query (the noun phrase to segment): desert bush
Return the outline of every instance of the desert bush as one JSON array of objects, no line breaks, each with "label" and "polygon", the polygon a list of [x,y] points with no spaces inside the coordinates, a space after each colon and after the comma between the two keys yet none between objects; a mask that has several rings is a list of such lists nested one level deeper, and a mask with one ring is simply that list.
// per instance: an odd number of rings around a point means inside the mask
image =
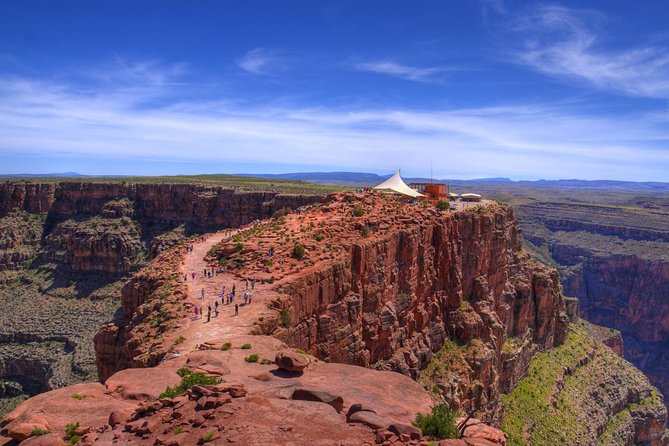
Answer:
[{"label": "desert bush", "polygon": [[364,209],[362,206],[358,205],[356,205],[353,209],[353,215],[356,217],[361,217],[363,214],[364,216]]},{"label": "desert bush", "polygon": [[244,349],[250,349],[252,348],[251,344],[247,343],[243,345],[239,348]]},{"label": "desert bush", "polygon": [[246,362],[251,363],[256,363],[260,359],[258,354],[252,354],[244,358]]},{"label": "desert bush", "polygon": [[207,376],[201,373],[191,373],[181,378],[182,379],[181,383],[172,387],[171,386],[167,386],[164,392],[158,398],[174,398],[185,393],[195,385],[213,385],[221,383],[223,379]]},{"label": "desert bush", "polygon": [[31,436],[40,436],[48,434],[52,432],[51,430],[46,429],[36,428],[31,431]]},{"label": "desert bush", "polygon": [[421,429],[424,435],[432,436],[438,439],[444,439],[457,438],[458,434],[458,428],[455,421],[457,413],[449,408],[445,405],[440,405],[432,408],[431,414],[417,414],[413,425]]},{"label": "desert bush", "polygon": [[302,260],[304,258],[305,254],[305,247],[300,244],[295,244],[292,253],[292,257],[298,260]]},{"label": "desert bush", "polygon": [[360,232],[363,237],[368,237],[370,233],[370,230],[368,226],[364,225],[363,224],[360,228]]},{"label": "desert bush", "polygon": [[291,326],[292,322],[292,320],[291,315],[288,309],[284,308],[280,312],[279,316],[281,325],[286,328]]},{"label": "desert bush", "polygon": [[230,342],[226,342],[221,346],[221,350],[224,351],[230,350],[232,348],[232,344]]},{"label": "desert bush", "polygon": [[450,207],[450,203],[447,201],[440,200],[436,202],[435,207],[440,210],[448,210]]}]

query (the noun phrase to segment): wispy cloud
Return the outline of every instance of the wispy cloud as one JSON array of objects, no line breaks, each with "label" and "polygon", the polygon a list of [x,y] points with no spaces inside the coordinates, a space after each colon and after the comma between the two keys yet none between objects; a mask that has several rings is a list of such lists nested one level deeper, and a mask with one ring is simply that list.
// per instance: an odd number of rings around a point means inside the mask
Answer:
[{"label": "wispy cloud", "polygon": [[285,68],[285,61],[278,53],[261,48],[255,48],[255,49],[248,51],[244,56],[237,60],[237,65],[243,70],[253,74],[260,75],[268,74],[274,70]]},{"label": "wispy cloud", "polygon": [[529,174],[551,178],[564,177],[666,180],[669,169],[669,153],[662,148],[669,139],[669,128],[660,116],[633,115],[609,118],[581,114],[566,106],[536,106],[520,105],[466,109],[423,110],[363,108],[315,108],[293,105],[265,107],[243,106],[233,97],[209,97],[207,102],[174,97],[173,89],[159,89],[160,101],[156,100],[156,88],[148,86],[125,93],[124,87],[81,90],[74,85],[19,78],[0,78],[0,157],[13,153],[49,155],[68,154],[79,156],[96,155],[129,159],[151,158],[169,160],[317,165],[343,169],[389,171],[401,165],[405,171],[421,174],[431,159],[438,175],[456,177],[475,175],[525,177]]},{"label": "wispy cloud", "polygon": [[370,72],[387,75],[413,81],[430,83],[440,81],[434,76],[451,70],[444,67],[417,67],[400,64],[393,61],[381,60],[379,61],[373,61],[356,63],[354,66],[357,70]]},{"label": "wispy cloud", "polygon": [[613,48],[607,44],[604,24],[609,23],[607,17],[602,13],[590,10],[577,10],[555,5],[543,5],[533,9],[513,23],[511,29],[520,39],[521,49],[513,53],[516,60],[538,71],[557,78],[585,83],[600,89],[619,92],[629,95],[646,97],[669,98],[669,47],[658,43],[625,48]]}]

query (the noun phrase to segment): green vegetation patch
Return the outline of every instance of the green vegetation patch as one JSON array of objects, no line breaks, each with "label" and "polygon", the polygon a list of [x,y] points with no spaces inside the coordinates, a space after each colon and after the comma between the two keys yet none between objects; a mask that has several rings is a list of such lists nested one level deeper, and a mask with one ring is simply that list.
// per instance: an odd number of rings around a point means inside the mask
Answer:
[{"label": "green vegetation patch", "polygon": [[452,439],[458,437],[458,428],[456,422],[457,413],[449,409],[446,405],[434,406],[430,414],[417,414],[413,425],[420,428],[424,435],[432,436],[438,439]]},{"label": "green vegetation patch", "polygon": [[201,373],[194,373],[187,369],[183,368],[178,371],[183,373],[182,379],[180,383],[174,386],[167,386],[164,392],[160,394],[160,398],[174,398],[185,393],[195,385],[215,385],[224,381],[220,378],[205,375]]},{"label": "green vegetation patch", "polygon": [[[636,369],[590,335],[585,320],[573,325],[565,343],[547,352],[538,354],[531,362],[527,376],[521,380],[513,391],[499,398],[505,407],[501,427],[509,436],[509,446],[555,444],[587,444],[601,433],[600,444],[616,444],[606,440],[633,428],[625,411],[651,412],[662,407],[661,397],[640,371]],[[601,425],[602,420],[608,420],[607,408],[620,398],[621,387],[631,395],[639,395],[638,403],[630,404],[614,417],[610,417],[607,425]],[[590,419],[589,423],[584,423],[583,419]]]}]

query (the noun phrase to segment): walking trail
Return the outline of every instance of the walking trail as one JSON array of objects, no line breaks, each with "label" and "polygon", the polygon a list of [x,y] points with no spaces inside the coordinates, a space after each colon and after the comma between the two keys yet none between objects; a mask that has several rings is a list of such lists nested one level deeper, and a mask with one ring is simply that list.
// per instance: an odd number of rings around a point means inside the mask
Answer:
[{"label": "walking trail", "polygon": [[[204,314],[200,314],[198,319],[194,319],[194,313],[180,322],[177,334],[186,338],[179,350],[183,353],[195,350],[199,344],[212,339],[222,339],[251,334],[251,329],[259,317],[268,317],[271,313],[266,304],[275,297],[275,292],[269,289],[271,285],[256,282],[254,289],[250,289],[252,276],[248,278],[248,289],[252,294],[251,304],[245,306],[243,296],[246,289],[246,281],[229,272],[225,273],[213,274],[211,278],[205,277],[204,270],[212,271],[210,267],[204,259],[210,249],[224,239],[233,236],[238,230],[228,230],[209,234],[203,239],[194,243],[192,251],[187,253],[181,268],[181,278],[187,273],[188,301],[193,304],[203,308]],[[234,283],[236,287],[236,293],[234,301],[230,304],[223,304],[221,297],[223,285],[227,296],[231,291]],[[207,305],[211,305],[211,320],[207,322]],[[216,318],[214,310],[216,300],[219,305],[219,314]],[[238,316],[233,315],[235,303],[239,305],[239,312]],[[205,298],[201,298],[201,289],[205,288]],[[192,272],[196,273],[195,281],[192,278]]]}]

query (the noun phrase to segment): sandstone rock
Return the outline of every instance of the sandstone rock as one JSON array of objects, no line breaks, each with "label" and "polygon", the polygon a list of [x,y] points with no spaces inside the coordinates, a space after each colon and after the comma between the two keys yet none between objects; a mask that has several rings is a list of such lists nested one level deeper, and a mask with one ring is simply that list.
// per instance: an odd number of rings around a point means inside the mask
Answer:
[{"label": "sandstone rock", "polygon": [[297,388],[292,395],[292,400],[300,400],[326,403],[331,406],[339,413],[341,413],[343,409],[343,400],[341,397],[333,395],[327,392],[302,388]]},{"label": "sandstone rock", "polygon": [[188,367],[197,372],[214,375],[221,376],[229,374],[230,370],[226,362],[226,353],[219,350],[205,350],[203,351],[196,351],[189,354],[186,363]]},{"label": "sandstone rock", "polygon": [[63,438],[60,434],[53,433],[40,436],[34,436],[22,442],[20,446],[66,446],[67,444]]},{"label": "sandstone rock", "polygon": [[53,428],[51,424],[42,416],[37,414],[23,413],[6,426],[4,430],[12,438],[17,441],[22,441],[27,439],[32,436],[32,432],[36,429],[45,430],[52,430]]},{"label": "sandstone rock", "polygon": [[362,423],[374,429],[386,429],[390,426],[388,422],[371,411],[362,411],[357,411],[352,414],[347,418],[349,422],[354,423]]},{"label": "sandstone rock", "polygon": [[281,369],[292,372],[302,372],[306,369],[309,364],[309,360],[307,356],[296,352],[291,350],[282,350],[276,355],[275,360],[276,365]]},{"label": "sandstone rock", "polygon": [[406,435],[413,440],[419,439],[423,435],[420,429],[414,426],[406,424],[397,423],[393,423],[388,426],[388,430],[399,436]]},{"label": "sandstone rock", "polygon": [[153,401],[158,399],[160,394],[165,391],[167,386],[173,386],[179,383],[182,379],[173,370],[162,368],[136,369],[128,369],[115,373],[104,383],[110,393],[123,399],[142,400],[146,400]]}]

